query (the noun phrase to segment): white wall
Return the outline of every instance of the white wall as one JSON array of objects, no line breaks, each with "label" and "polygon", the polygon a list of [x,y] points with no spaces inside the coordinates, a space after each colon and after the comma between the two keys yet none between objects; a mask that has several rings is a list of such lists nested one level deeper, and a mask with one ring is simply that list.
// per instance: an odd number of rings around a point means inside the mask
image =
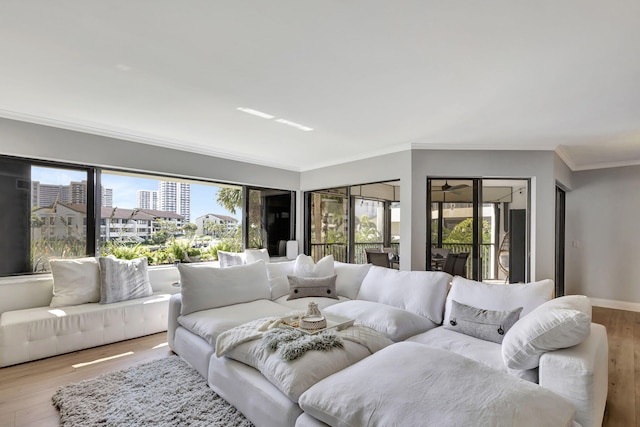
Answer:
[{"label": "white wall", "polygon": [[0,154],[13,155],[38,159],[62,161],[69,163],[126,169],[134,171],[158,173],[183,177],[197,178],[237,184],[245,184],[297,191],[299,187],[299,172],[291,171],[209,156],[106,137],[0,118]]},{"label": "white wall", "polygon": [[567,192],[566,231],[566,283],[565,288],[567,294],[584,294],[594,298],[635,303],[640,303],[640,166],[625,167],[575,172],[573,176],[573,191]]}]

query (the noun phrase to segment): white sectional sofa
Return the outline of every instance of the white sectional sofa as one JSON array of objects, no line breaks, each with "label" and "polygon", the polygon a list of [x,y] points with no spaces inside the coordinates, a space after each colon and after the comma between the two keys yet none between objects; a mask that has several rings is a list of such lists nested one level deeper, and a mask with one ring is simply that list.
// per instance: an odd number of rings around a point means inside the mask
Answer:
[{"label": "white sectional sofa", "polygon": [[[397,390],[413,403],[411,414],[404,412],[393,423],[397,425],[411,425],[417,419],[437,419],[443,400],[453,405],[452,411],[468,411],[467,418],[482,413],[480,425],[578,425],[592,427],[601,425],[607,395],[608,347],[605,327],[591,323],[591,308],[588,298],[578,296],[551,300],[553,282],[547,281],[524,285],[486,285],[456,277],[449,292],[450,275],[440,272],[407,272],[366,265],[342,264],[326,258],[312,266],[301,256],[295,261],[273,264],[258,263],[219,269],[206,265],[179,265],[183,292],[170,297],[168,339],[170,348],[206,378],[210,387],[237,408],[257,426],[385,425],[390,419],[384,408],[361,407],[367,396],[372,405],[395,401],[385,390]],[[227,338],[267,320],[260,330],[267,330],[273,319],[290,316],[293,311],[303,310],[313,300],[326,316],[337,315],[354,319],[356,324],[371,327],[390,344],[380,351],[350,342],[344,329],[344,348],[309,352],[293,362],[284,362],[257,340],[240,338],[236,347],[220,356],[220,336]],[[517,309],[515,324],[504,335],[502,344],[481,339],[455,330],[466,325],[461,312],[452,312],[452,301],[484,308],[489,317]],[[335,294],[330,298],[318,296],[288,299],[295,296],[286,276],[324,277],[335,273]],[[472,402],[469,396],[449,395],[465,389],[437,383],[443,376],[437,365],[447,366],[446,377],[478,390],[519,390],[511,393],[492,393],[497,413],[490,412],[488,402]],[[439,391],[437,400],[415,398],[425,391],[410,378],[428,378]],[[394,362],[408,351],[420,355],[398,364]],[[358,386],[340,394],[345,384]],[[408,383],[392,385],[395,377]],[[546,405],[551,411],[541,411],[539,405]]]},{"label": "white sectional sofa", "polygon": [[54,307],[50,306],[53,295],[53,278],[51,274],[4,278],[0,284],[0,367],[7,366],[160,332],[166,331],[168,322],[167,316],[170,296],[181,291],[175,285],[179,279],[178,270],[173,266],[149,268],[148,274],[153,292],[150,296],[107,304],[93,303]]}]

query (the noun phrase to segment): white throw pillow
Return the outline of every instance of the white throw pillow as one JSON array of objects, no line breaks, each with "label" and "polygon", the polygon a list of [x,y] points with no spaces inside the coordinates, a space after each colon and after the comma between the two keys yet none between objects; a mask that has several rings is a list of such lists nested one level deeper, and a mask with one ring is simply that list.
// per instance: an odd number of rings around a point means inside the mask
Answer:
[{"label": "white throw pillow", "polygon": [[53,278],[53,297],[49,307],[59,307],[84,304],[85,303],[94,303],[100,301],[100,272],[98,262],[95,257],[87,257],[89,258],[67,259],[55,259],[49,261]]},{"label": "white throw pillow", "polygon": [[357,299],[383,303],[426,317],[438,324],[442,324],[443,308],[449,283],[452,276],[444,272],[422,271],[402,271],[376,266],[371,266],[361,285]]},{"label": "white throw pillow", "polygon": [[354,319],[356,324],[361,324],[376,330],[395,342],[402,341],[410,337],[434,328],[436,324],[425,317],[420,316],[401,309],[380,303],[358,300],[352,300],[335,304],[328,307],[322,311],[351,319]]},{"label": "white throw pillow", "polygon": [[323,277],[332,276],[335,274],[334,265],[334,259],[332,255],[325,256],[316,263],[314,263],[313,258],[304,254],[300,254],[295,260],[294,271],[294,276],[305,277]]},{"label": "white throw pillow", "polygon": [[510,311],[519,307],[523,307],[520,317],[524,316],[540,305],[551,299],[554,287],[553,281],[548,279],[525,284],[488,284],[471,280],[456,276],[453,280],[452,285],[446,300],[444,324],[448,324],[451,311],[451,301],[455,300],[460,303],[487,310],[502,311]]},{"label": "white throw pillow", "polygon": [[112,256],[106,257],[99,257],[98,261],[100,266],[101,292],[100,304],[104,304],[144,297],[151,296],[153,292],[150,282],[147,268],[148,262],[146,257],[129,260],[118,259]]},{"label": "white throw pillow", "polygon": [[268,263],[270,260],[269,254],[267,249],[245,249],[245,259],[247,264],[255,262],[259,260],[263,260],[263,261]]},{"label": "white throw pillow", "polygon": [[511,369],[533,369],[539,365],[540,356],[546,352],[578,345],[590,335],[592,312],[592,306],[588,297],[581,295],[574,295],[561,297],[544,303],[518,321],[505,335],[502,345],[502,354],[505,364]]},{"label": "white throw pillow", "polygon": [[224,268],[217,268],[211,265],[187,264],[177,264],[180,275],[182,302],[181,314],[185,315],[193,312],[263,299],[271,299],[266,267],[264,261],[258,261],[254,263]]},{"label": "white throw pillow", "polygon": [[361,285],[371,266],[371,264],[354,264],[338,262],[334,263],[335,274],[337,275],[336,284],[336,289],[339,295],[352,299],[356,299]]},{"label": "white throw pillow", "polygon": [[275,300],[281,297],[289,294],[289,283],[288,276],[294,274],[295,259],[291,261],[271,263],[266,263],[270,288],[271,290],[271,299]]},{"label": "white throw pillow", "polygon": [[241,265],[245,264],[245,256],[243,253],[239,253],[229,252],[218,250],[217,254],[219,262],[221,268],[224,268],[232,266]]}]

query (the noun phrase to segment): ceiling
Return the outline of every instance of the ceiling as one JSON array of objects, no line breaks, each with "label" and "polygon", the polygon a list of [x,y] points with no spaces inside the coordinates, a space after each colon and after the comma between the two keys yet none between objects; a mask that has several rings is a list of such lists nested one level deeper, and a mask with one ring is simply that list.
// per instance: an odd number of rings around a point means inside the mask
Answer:
[{"label": "ceiling", "polygon": [[[186,1],[150,0],[128,1],[3,1],[0,10],[0,116],[300,171],[412,148],[435,149],[555,149],[573,170],[640,164],[640,4],[637,0],[443,1],[324,0],[320,1]],[[275,116],[269,120],[240,112],[238,106],[258,110]],[[305,131],[276,122],[279,117],[313,129]]]}]

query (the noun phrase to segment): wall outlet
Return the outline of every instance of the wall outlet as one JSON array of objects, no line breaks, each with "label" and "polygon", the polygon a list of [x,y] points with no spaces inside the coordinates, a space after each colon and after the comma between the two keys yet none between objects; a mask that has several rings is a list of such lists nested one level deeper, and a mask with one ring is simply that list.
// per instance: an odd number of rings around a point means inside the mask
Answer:
[{"label": "wall outlet", "polygon": [[576,248],[580,248],[581,242],[578,240],[573,240],[572,243],[572,247]]}]

